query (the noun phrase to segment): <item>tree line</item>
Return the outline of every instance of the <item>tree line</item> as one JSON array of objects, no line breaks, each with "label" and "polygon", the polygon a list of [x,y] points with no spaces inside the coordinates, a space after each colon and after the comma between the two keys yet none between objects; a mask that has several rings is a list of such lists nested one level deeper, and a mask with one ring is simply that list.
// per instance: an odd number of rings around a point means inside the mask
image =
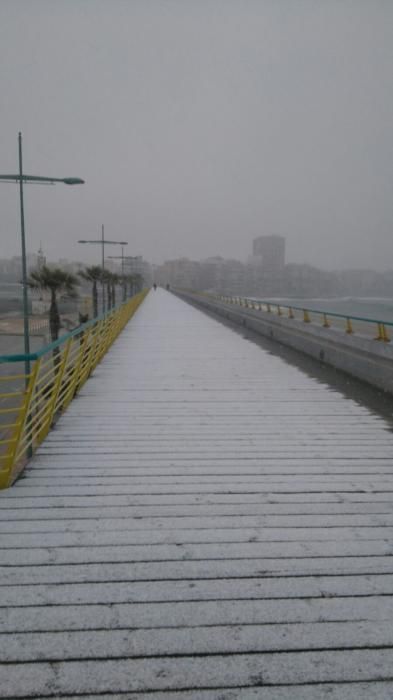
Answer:
[{"label": "tree line", "polygon": [[[144,284],[144,280],[140,274],[126,275],[119,275],[103,269],[98,266],[87,267],[76,275],[60,268],[43,265],[39,269],[31,271],[27,284],[32,288],[38,289],[50,293],[49,322],[50,332],[52,341],[58,340],[61,323],[58,302],[60,295],[65,294],[70,298],[78,298],[77,288],[80,283],[78,277],[91,284],[93,318],[98,317],[98,286],[102,285],[102,296],[103,310],[108,311],[116,306],[117,300],[117,288],[121,289],[121,299],[124,303],[127,298],[132,296],[141,290]],[[88,315],[79,319],[82,323],[88,321]]]}]

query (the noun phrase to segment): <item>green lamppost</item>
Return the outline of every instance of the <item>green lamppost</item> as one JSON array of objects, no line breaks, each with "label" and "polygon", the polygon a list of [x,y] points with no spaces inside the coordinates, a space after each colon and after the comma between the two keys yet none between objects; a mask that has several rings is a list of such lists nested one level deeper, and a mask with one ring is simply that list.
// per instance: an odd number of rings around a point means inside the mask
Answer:
[{"label": "green lamppost", "polygon": [[120,259],[121,261],[121,274],[122,278],[123,294],[123,302],[127,301],[126,300],[126,286],[124,280],[124,264],[125,260],[124,253],[124,246],[122,246],[121,252],[121,256],[108,256],[109,259]]},{"label": "green lamppost", "polygon": [[[28,310],[28,295],[27,272],[26,250],[23,185],[27,182],[32,182],[38,184],[53,184],[59,182],[70,185],[84,184],[84,180],[75,177],[61,178],[46,177],[33,175],[27,175],[23,173],[22,148],[22,135],[20,131],[18,137],[19,159],[19,174],[0,174],[0,181],[19,183],[20,207],[21,231],[22,274],[23,300],[24,338],[24,352],[27,357],[30,353],[29,325]],[[30,375],[30,362],[28,358],[25,361],[25,374]],[[26,384],[29,381],[27,377]]]},{"label": "green lamppost", "polygon": [[[105,262],[105,245],[119,245],[124,246],[128,245],[128,242],[122,241],[116,241],[105,239],[104,230],[104,224],[101,227],[101,239],[95,240],[78,240],[78,244],[99,244],[101,247],[101,257],[102,279],[102,309],[105,314],[105,293],[104,289],[105,283],[104,284]],[[123,247],[122,249],[122,255],[123,253]]]}]

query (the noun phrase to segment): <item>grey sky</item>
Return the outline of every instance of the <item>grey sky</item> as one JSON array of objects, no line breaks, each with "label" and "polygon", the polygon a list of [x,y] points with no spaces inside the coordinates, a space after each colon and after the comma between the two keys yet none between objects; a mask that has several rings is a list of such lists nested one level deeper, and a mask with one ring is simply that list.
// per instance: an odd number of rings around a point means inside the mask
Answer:
[{"label": "grey sky", "polygon": [[[140,254],[154,262],[183,255],[197,259],[216,254],[243,259],[251,252],[251,240],[258,235],[277,233],[287,237],[287,260],[331,267],[393,267],[393,137],[393,0],[0,0],[0,172],[17,171],[17,131],[23,131],[25,172],[56,176],[77,175],[87,180],[82,188],[26,186],[26,219],[29,250],[36,250],[41,239],[48,256],[99,261],[99,249],[78,247],[78,237],[98,237],[103,221],[108,238],[129,240],[128,254]],[[0,183],[0,217],[1,257],[20,253],[17,186]]]}]

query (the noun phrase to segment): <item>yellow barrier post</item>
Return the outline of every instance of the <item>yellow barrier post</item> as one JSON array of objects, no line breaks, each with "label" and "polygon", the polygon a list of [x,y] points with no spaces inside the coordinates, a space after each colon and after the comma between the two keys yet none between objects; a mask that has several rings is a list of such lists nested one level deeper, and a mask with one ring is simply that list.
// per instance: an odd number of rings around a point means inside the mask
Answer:
[{"label": "yellow barrier post", "polygon": [[[66,389],[62,399],[61,409],[65,410],[75,395],[77,391],[80,372],[81,365],[83,360],[84,348],[86,341],[86,336],[79,345],[76,354],[75,361],[70,374],[68,378],[67,377]],[[80,341],[74,337],[72,345],[74,346]]]},{"label": "yellow barrier post", "polygon": [[308,310],[307,309],[303,309],[303,322],[308,323],[310,323],[311,322]]},{"label": "yellow barrier post", "polygon": [[351,318],[347,317],[346,322],[346,333],[349,334],[353,334],[353,330]]},{"label": "yellow barrier post", "polygon": [[96,332],[97,336],[97,340],[96,347],[92,361],[92,368],[95,368],[99,362],[103,354],[103,346],[106,335],[108,323],[108,319],[106,318],[101,321],[101,322],[97,324]]},{"label": "yellow barrier post", "polygon": [[383,336],[381,326],[382,325],[379,321],[377,324],[377,335],[374,339],[377,341],[379,341],[383,340]]},{"label": "yellow barrier post", "polygon": [[47,410],[47,415],[43,422],[41,430],[39,431],[38,438],[39,443],[43,441],[50,429],[58,396],[59,394],[64,374],[71,345],[72,338],[69,338],[66,343],[65,349],[62,356],[60,366],[58,369],[56,379],[49,400]]},{"label": "yellow barrier post", "polygon": [[100,327],[98,323],[92,327],[92,331],[90,337],[90,345],[88,361],[89,367],[89,371],[87,376],[91,376],[90,375],[96,364],[96,360],[97,352],[98,347],[100,338]]},{"label": "yellow barrier post", "polygon": [[110,344],[110,340],[113,322],[113,319],[111,315],[108,315],[103,326],[103,330],[99,347],[98,361],[100,361],[106,352]]},{"label": "yellow barrier post", "polygon": [[16,422],[14,430],[11,436],[11,449],[7,456],[4,467],[0,473],[0,488],[5,488],[11,484],[13,479],[13,473],[14,461],[23,432],[29,417],[32,397],[34,392],[39,371],[41,364],[41,360],[37,360],[34,364],[27,388],[25,392],[25,398],[20,408],[20,412]]},{"label": "yellow barrier post", "polygon": [[330,323],[327,317],[326,313],[324,313],[323,316],[323,327],[328,328],[330,327]]},{"label": "yellow barrier post", "polygon": [[387,331],[385,324],[382,322],[378,322],[378,332],[377,336],[374,340],[385,342],[390,342],[390,338]]},{"label": "yellow barrier post", "polygon": [[89,374],[89,364],[91,349],[89,345],[92,334],[92,327],[90,327],[85,333],[83,337],[80,341],[80,349],[81,361],[79,365],[78,372],[74,394],[76,394],[79,390],[86,380]]}]

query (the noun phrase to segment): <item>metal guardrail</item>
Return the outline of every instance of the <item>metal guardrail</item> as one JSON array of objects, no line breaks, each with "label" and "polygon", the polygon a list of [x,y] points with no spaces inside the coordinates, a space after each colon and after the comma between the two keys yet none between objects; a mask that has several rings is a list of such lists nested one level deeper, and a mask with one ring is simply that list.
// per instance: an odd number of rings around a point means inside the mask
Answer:
[{"label": "metal guardrail", "polygon": [[[11,485],[24,468],[28,460],[47,435],[56,419],[65,410],[136,310],[149,290],[145,290],[120,306],[86,323],[36,352],[29,355],[0,355],[0,488],[6,488]],[[25,371],[25,360],[31,361],[31,370],[28,375]]]},{"label": "metal guardrail", "polygon": [[393,322],[389,322],[352,315],[348,315],[305,307],[293,306],[286,305],[275,302],[246,297],[222,295],[205,295],[220,301],[231,304],[235,304],[247,308],[274,314],[278,316],[285,316],[289,319],[295,319],[303,321],[305,323],[311,323],[316,320],[319,324],[326,328],[334,327],[344,329],[346,333],[350,335],[354,334],[356,330],[372,336],[374,340],[378,341],[387,342],[391,340],[388,328],[393,328]]}]

